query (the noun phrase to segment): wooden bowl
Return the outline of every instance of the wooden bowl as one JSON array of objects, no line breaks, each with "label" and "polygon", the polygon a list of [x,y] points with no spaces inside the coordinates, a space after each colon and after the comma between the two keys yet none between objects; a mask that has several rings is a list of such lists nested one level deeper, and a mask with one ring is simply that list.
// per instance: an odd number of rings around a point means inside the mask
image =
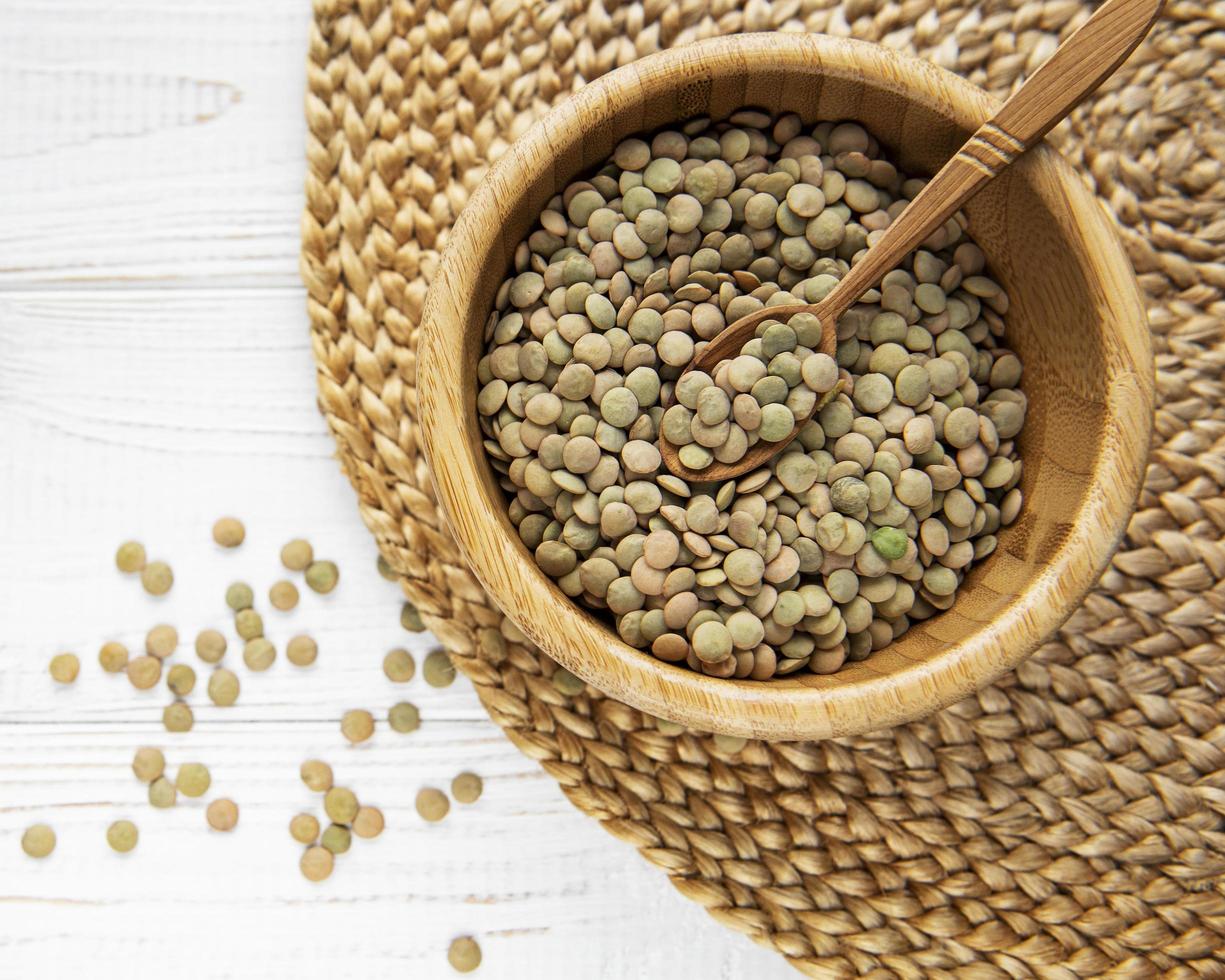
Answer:
[{"label": "wooden bowl", "polygon": [[914,720],[970,694],[1018,664],[1066,620],[1103,570],[1126,527],[1144,472],[1153,404],[1154,367],[1145,312],[1136,280],[1109,218],[1074,170],[1051,147],[1037,147],[986,188],[967,208],[970,234],[986,253],[990,270],[1011,296],[1007,340],[1024,361],[1029,413],[1020,444],[1025,502],[1018,522],[1000,533],[998,550],[969,575],[951,609],[915,625],[897,642],[829,676],[798,674],[763,682],[716,679],[657,659],[622,642],[608,623],[576,605],[539,569],[506,515],[507,501],[484,454],[474,398],[484,326],[516,245],[528,234],[548,198],[604,161],[621,138],[701,114],[723,119],[744,105],[800,114],[806,121],[856,119],[877,136],[907,174],[933,174],[995,107],[986,93],[947,71],[870,44],[817,35],[757,34],[715,39],[645,57],[584,87],[533,126],[495,163],[454,226],[425,304],[418,371],[419,415],[438,496],[474,572],[501,609],[545,652],[595,688],[647,712],[705,731],[771,739],[809,739],[852,734]]}]

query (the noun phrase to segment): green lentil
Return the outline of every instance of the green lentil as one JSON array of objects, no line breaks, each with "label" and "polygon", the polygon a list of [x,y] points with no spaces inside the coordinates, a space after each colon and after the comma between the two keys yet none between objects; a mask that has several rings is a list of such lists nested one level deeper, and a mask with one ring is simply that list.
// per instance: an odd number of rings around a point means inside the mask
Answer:
[{"label": "green lentil", "polygon": [[140,572],[142,585],[146,592],[151,595],[160,596],[168,592],[173,584],[173,573],[171,567],[163,561],[154,561],[144,566]]},{"label": "green lentil", "polygon": [[22,849],[28,856],[39,859],[45,858],[51,854],[56,845],[56,836],[52,828],[45,824],[35,824],[26,829],[22,835],[21,844]]},{"label": "green lentil", "polygon": [[313,561],[307,568],[305,572],[305,580],[308,587],[313,591],[320,594],[330,593],[337,585],[339,578],[339,569],[332,561],[322,560],[324,561]]},{"label": "green lentil", "polygon": [[427,655],[423,664],[423,677],[431,687],[440,688],[448,687],[454,681],[456,673],[448,653],[440,648],[432,651]]},{"label": "green lentil", "polygon": [[213,526],[212,535],[215,542],[222,547],[231,549],[240,546],[245,538],[245,528],[241,521],[233,517],[224,517],[217,520]]},{"label": "green lentil", "polygon": [[109,846],[118,853],[127,853],[135,848],[140,834],[135,824],[127,820],[114,821],[108,828],[106,835]]},{"label": "green lentil", "polygon": [[480,965],[482,960],[482,953],[480,947],[472,937],[464,936],[452,940],[447,953],[448,962],[455,971],[461,973],[467,973],[475,971]]},{"label": "green lentil", "polygon": [[54,681],[61,684],[70,684],[74,682],[79,674],[80,665],[79,658],[73,653],[61,653],[52,658],[49,665],[49,672]]},{"label": "green lentil", "polygon": [[139,573],[146,565],[146,552],[144,547],[141,543],[134,541],[126,541],[119,546],[115,555],[115,564],[120,571],[126,574]]}]

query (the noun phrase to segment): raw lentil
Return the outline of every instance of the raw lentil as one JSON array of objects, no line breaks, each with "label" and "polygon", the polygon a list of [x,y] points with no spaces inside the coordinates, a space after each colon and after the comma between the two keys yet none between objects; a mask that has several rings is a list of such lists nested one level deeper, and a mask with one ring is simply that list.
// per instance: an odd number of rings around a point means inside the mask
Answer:
[{"label": "raw lentil", "polygon": [[402,648],[396,648],[389,651],[385,656],[383,662],[383,670],[387,678],[395,683],[406,683],[411,680],[415,672],[415,661],[409,652]]},{"label": "raw lentil", "polygon": [[326,792],[324,802],[324,810],[327,815],[334,823],[347,824],[351,823],[359,809],[359,805],[355,794],[349,789],[342,787],[332,787]]},{"label": "raw lentil", "polygon": [[344,737],[352,744],[358,744],[367,740],[373,735],[374,727],[374,719],[370,712],[362,709],[354,709],[344,713],[341,722],[341,731]]},{"label": "raw lentil", "polygon": [[336,587],[339,577],[338,567],[332,561],[313,561],[307,568],[305,572],[305,582],[315,592],[321,594],[328,594]]},{"label": "raw lentil", "polygon": [[293,539],[283,546],[280,553],[281,562],[286,569],[293,571],[305,571],[313,560],[313,549],[309,541],[302,539]]},{"label": "raw lentil", "polygon": [[483,783],[480,777],[470,772],[463,772],[454,777],[451,784],[451,794],[457,802],[465,804],[474,803],[481,795],[483,788]]},{"label": "raw lentil", "polygon": [[426,628],[425,624],[417,608],[411,602],[405,601],[402,605],[401,610],[400,621],[403,628],[411,632],[424,632]]},{"label": "raw lentil", "polygon": [[274,645],[261,635],[247,641],[244,647],[243,656],[244,662],[251,671],[261,672],[270,668],[276,657],[276,650]]},{"label": "raw lentil", "polygon": [[378,808],[370,806],[361,806],[354,818],[351,827],[353,834],[365,839],[371,839],[378,836],[383,830],[385,825],[384,815]]},{"label": "raw lentil", "polygon": [[162,668],[161,661],[157,658],[145,655],[133,659],[128,662],[126,669],[128,678],[133,687],[140,690],[146,690],[155,686],[161,678]]},{"label": "raw lentil", "polygon": [[50,855],[56,846],[56,836],[52,828],[45,824],[35,824],[26,829],[22,836],[21,843],[22,849],[28,856],[41,859]]},{"label": "raw lentil", "polygon": [[311,844],[318,840],[320,832],[320,825],[316,817],[310,814],[301,813],[294,816],[290,822],[290,834],[298,843]]},{"label": "raw lentil", "polygon": [[[477,410],[519,534],[541,568],[579,602],[608,612],[625,641],[713,676],[763,678],[804,669],[827,674],[882,647],[917,621],[948,607],[965,573],[995,548],[995,531],[1016,519],[1021,503],[1015,442],[1026,412],[1020,360],[1002,345],[1003,290],[986,275],[981,252],[952,220],[839,320],[836,357],[820,354],[821,324],[812,314],[762,322],[743,349],[710,372],[682,372],[700,347],[736,318],[767,305],[820,301],[924,184],[897,173],[858,123],[804,127],[796,115],[773,120],[754,112],[720,123],[622,141],[606,169],[548,202],[540,230],[518,249],[477,370],[483,387]],[[691,469],[737,461],[758,441],[796,440],[766,466],[724,484],[687,483],[664,471],[656,446],[661,431]],[[550,677],[555,690],[570,697],[583,691],[581,680],[559,667]],[[769,133],[791,133],[781,151]]]},{"label": "raw lentil", "polygon": [[228,707],[236,703],[240,693],[240,681],[236,674],[226,668],[219,668],[210,676],[207,687],[207,692],[210,699],[216,706]]},{"label": "raw lentil", "polygon": [[178,644],[178,634],[176,628],[167,624],[159,624],[150,629],[146,636],[146,652],[150,655],[164,660],[176,651]]},{"label": "raw lentil", "polygon": [[150,783],[164,773],[165,763],[164,755],[158,748],[139,748],[134,756],[132,767],[134,773],[141,782]]},{"label": "raw lentil", "polygon": [[109,673],[119,673],[125,669],[129,661],[129,652],[126,646],[116,641],[108,641],[101,646],[98,657],[99,663],[103,670]]},{"label": "raw lentil", "polygon": [[175,785],[163,775],[159,775],[149,784],[148,796],[150,804],[156,808],[166,808],[173,807],[177,801],[177,791]]},{"label": "raw lentil", "polygon": [[298,604],[299,598],[299,592],[294,584],[286,580],[282,580],[273,584],[269,590],[269,601],[274,608],[281,611],[287,611],[294,608]]},{"label": "raw lentil", "polygon": [[185,702],[176,701],[167,706],[163,712],[163,723],[166,730],[172,732],[187,732],[194,726],[194,716],[189,706]]},{"label": "raw lentil", "polygon": [[114,821],[108,828],[106,835],[109,846],[118,853],[127,853],[134,849],[138,841],[139,833],[135,824],[127,820]]},{"label": "raw lentil", "polygon": [[449,946],[447,956],[449,964],[456,972],[463,973],[473,972],[480,966],[482,959],[482,953],[479,946],[473,938],[465,936],[454,939]]},{"label": "raw lentil", "polygon": [[423,664],[423,677],[430,686],[437,688],[446,688],[455,680],[456,672],[449,655],[445,650],[440,648],[432,651],[427,655]]},{"label": "raw lentil", "polygon": [[318,650],[317,643],[312,637],[303,634],[296,635],[289,640],[286,647],[286,657],[292,665],[299,667],[306,667],[312,665],[317,658]]},{"label": "raw lentil", "polygon": [[222,517],[215,522],[212,529],[212,535],[215,542],[223,548],[235,548],[242,544],[245,538],[245,528],[241,521],[233,517]]},{"label": "raw lentil", "polygon": [[177,696],[182,697],[188,695],[195,686],[196,678],[195,672],[190,666],[183,664],[175,664],[170,669],[167,676],[167,684],[170,690]]},{"label": "raw lentil", "polygon": [[198,634],[195,643],[195,649],[198,657],[206,663],[214,664],[220,662],[224,657],[227,647],[227,643],[223,634],[216,630],[210,629],[205,629]]},{"label": "raw lentil", "polygon": [[80,667],[79,659],[74,653],[61,653],[52,658],[49,665],[49,672],[54,681],[61,684],[72,684],[78,676]]},{"label": "raw lentil", "polygon": [[115,563],[118,569],[125,574],[140,572],[146,565],[146,552],[144,547],[141,543],[134,541],[128,541],[121,544],[116,552]]},{"label": "raw lentil", "polygon": [[406,702],[401,702],[392,706],[389,712],[388,719],[390,727],[398,733],[409,733],[418,729],[420,722],[419,710],[413,704]]},{"label": "raw lentil", "polygon": [[314,792],[326,792],[333,787],[333,771],[328,764],[320,760],[308,760],[300,765],[300,776],[305,785]]},{"label": "raw lentil", "polygon": [[173,584],[173,573],[171,567],[163,561],[154,561],[144,566],[140,571],[142,586],[149,595],[161,596],[168,592]]},{"label": "raw lentil", "polygon": [[212,829],[222,832],[232,831],[236,827],[239,817],[239,808],[233,801],[227,798],[219,798],[210,802],[206,809],[206,819],[208,824]]},{"label": "raw lentil", "polygon": [[334,865],[334,857],[331,851],[319,845],[312,845],[307,848],[300,859],[300,870],[304,877],[313,882],[323,881],[331,875]]},{"label": "raw lentil", "polygon": [[431,787],[427,787],[420,790],[416,797],[415,804],[417,811],[422,818],[430,822],[441,821],[448,813],[450,806],[448,798],[442,791]]},{"label": "raw lentil", "polygon": [[351,833],[348,827],[333,823],[324,830],[320,838],[320,845],[335,855],[343,854],[348,851],[351,845]]},{"label": "raw lentil", "polygon": [[204,765],[197,763],[186,763],[180,766],[176,775],[175,784],[176,789],[187,797],[196,798],[205,794],[211,784],[211,776],[208,770]]},{"label": "raw lentil", "polygon": [[236,613],[252,608],[254,593],[250,586],[244,582],[234,582],[227,589],[225,597],[227,606]]}]

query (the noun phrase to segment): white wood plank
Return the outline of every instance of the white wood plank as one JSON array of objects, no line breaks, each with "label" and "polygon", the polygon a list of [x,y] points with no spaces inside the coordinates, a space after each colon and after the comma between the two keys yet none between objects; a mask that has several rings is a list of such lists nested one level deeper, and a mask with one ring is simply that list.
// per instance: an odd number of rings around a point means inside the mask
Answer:
[{"label": "white wood plank", "polygon": [[[790,976],[782,960],[723,930],[672,891],[662,876],[572,808],[554,784],[486,719],[466,681],[437,692],[422,682],[393,686],[380,673],[382,654],[402,643],[422,654],[433,641],[399,628],[399,591],[374,571],[375,554],[314,403],[314,381],[297,289],[159,290],[7,293],[0,299],[0,534],[7,560],[0,562],[0,909],[0,977],[121,976],[170,963],[181,977],[345,977],[408,970],[416,977],[448,977],[443,954],[451,935],[472,931],[483,944],[487,977]],[[177,657],[205,672],[186,644],[202,625],[230,628],[222,597],[226,583],[241,576],[263,591],[279,575],[279,545],[301,533],[342,566],[341,585],[327,598],[307,592],[291,614],[265,609],[269,634],[280,641],[299,628],[318,636],[319,664],[302,672],[283,662],[257,676],[236,665],[245,687],[238,707],[217,709],[197,689],[193,732],[169,736],[158,723],[167,691],[137,692],[96,666],[96,646],[113,636],[138,649],[145,629],[159,620],[176,624],[187,641]],[[285,827],[292,814],[313,801],[295,777],[299,762],[317,754],[388,815],[386,837],[357,845],[327,883],[314,887],[300,878]],[[169,813],[151,810],[127,766],[141,744],[164,746],[172,763],[203,760],[242,809],[240,832],[229,838],[208,832],[196,801]],[[488,789],[476,808],[457,808],[442,826],[425,826],[411,806],[420,785],[445,785],[461,767],[482,773]],[[112,567],[113,549],[126,536],[135,536],[176,568],[176,585],[167,597],[153,600]],[[55,825],[61,842],[52,860],[37,864],[19,853],[20,832],[39,819]],[[349,748],[337,732],[341,712],[361,705],[381,715],[371,743]],[[124,859],[109,853],[102,838],[107,823],[122,816],[136,820],[144,836],[137,851]],[[227,553],[210,542],[209,526],[222,512],[241,515],[249,532],[242,549]],[[381,723],[386,707],[405,697],[424,714],[420,732],[400,737]],[[48,658],[62,648],[78,651],[84,666],[75,686],[57,688],[46,673]]]},{"label": "white wood plank", "polygon": [[94,0],[8,0],[0,6],[0,89],[4,124],[0,158],[0,289],[33,284],[106,287],[219,285],[228,290],[254,285],[297,286],[298,215],[302,204],[305,134],[303,111],[306,41],[311,5],[303,0],[206,0],[198,3],[152,0],[99,3]]}]

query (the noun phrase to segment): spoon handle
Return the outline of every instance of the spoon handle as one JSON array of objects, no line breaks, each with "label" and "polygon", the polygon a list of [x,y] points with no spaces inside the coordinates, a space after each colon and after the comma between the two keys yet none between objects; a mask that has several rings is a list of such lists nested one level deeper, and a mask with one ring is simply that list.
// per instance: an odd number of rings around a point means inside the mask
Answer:
[{"label": "spoon handle", "polygon": [[905,256],[942,225],[982,187],[1038,141],[1119,66],[1139,44],[1159,16],[1164,0],[1108,0],[1007,100],[1003,107],[977,130],[888,227],[881,239],[854,265],[829,298],[835,303],[822,311],[839,318]]}]

